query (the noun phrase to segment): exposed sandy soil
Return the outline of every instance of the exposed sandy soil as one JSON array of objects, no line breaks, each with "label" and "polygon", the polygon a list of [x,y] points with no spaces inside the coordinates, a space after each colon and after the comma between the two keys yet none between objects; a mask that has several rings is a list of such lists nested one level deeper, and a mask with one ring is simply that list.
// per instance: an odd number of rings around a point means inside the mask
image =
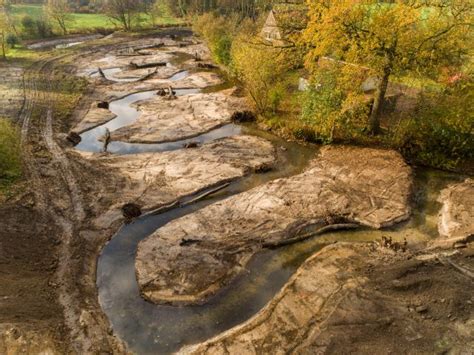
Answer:
[{"label": "exposed sandy soil", "polygon": [[356,224],[376,228],[389,226],[409,218],[411,211],[409,200],[412,184],[410,169],[397,152],[364,148],[342,147],[326,147],[301,175],[276,180],[209,206],[198,211],[169,223],[141,242],[137,251],[136,272],[142,294],[148,299],[160,303],[200,303],[222,287],[244,269],[251,256],[264,247],[281,245],[294,238],[328,227],[336,229]]},{"label": "exposed sandy soil", "polygon": [[[308,259],[275,298],[256,315],[246,322],[202,344],[182,349],[180,354],[282,354],[286,353],[337,354],[431,354],[435,353],[470,354],[474,348],[474,312],[473,279],[463,274],[453,267],[446,267],[434,254],[394,251],[389,248],[372,245],[340,243],[327,247]],[[474,269],[474,247],[445,258],[457,264]]]},{"label": "exposed sandy soil", "polygon": [[119,156],[82,153],[90,162],[116,179],[123,181],[119,195],[115,192],[97,196],[98,199],[105,199],[111,203],[107,211],[98,212],[99,216],[92,224],[99,228],[106,228],[123,220],[121,207],[127,203],[133,203],[139,206],[144,213],[172,203],[185,196],[191,195],[210,188],[218,186],[257,171],[271,169],[276,161],[276,152],[270,142],[260,138],[249,136],[239,136],[219,140],[205,144],[200,147],[161,153],[145,153]]},{"label": "exposed sandy soil", "polygon": [[173,141],[194,137],[231,122],[232,115],[247,108],[245,99],[232,96],[232,90],[209,94],[196,94],[177,97],[174,101],[158,96],[146,101],[139,102],[134,105],[140,112],[140,116],[135,123],[117,130],[111,134],[111,140],[125,141],[133,143],[157,143]]},{"label": "exposed sandy soil", "polygon": [[[122,343],[114,337],[98,302],[95,278],[97,258],[102,247],[117,230],[124,219],[116,219],[106,225],[92,224],[114,205],[133,180],[125,171],[89,160],[74,152],[64,138],[69,129],[82,121],[89,110],[98,100],[121,97],[133,90],[140,91],[144,87],[157,88],[155,83],[139,86],[111,84],[119,90],[117,94],[109,92],[109,83],[99,80],[96,89],[92,86],[68,122],[58,122],[55,117],[54,76],[54,63],[60,60],[77,63],[97,54],[128,47],[129,38],[117,37],[116,42],[88,49],[76,56],[74,52],[36,63],[25,74],[26,101],[19,118],[25,154],[25,183],[20,186],[24,191],[7,203],[2,203],[1,236],[2,250],[8,250],[7,256],[2,252],[0,281],[8,286],[2,288],[0,349],[2,353],[121,353],[125,351]],[[263,155],[260,164],[256,155],[248,156],[253,143],[247,142],[242,147],[240,168],[228,145],[227,165],[228,173],[223,179],[235,178],[271,161],[273,148],[259,145]],[[214,73],[202,73],[186,79],[183,85],[204,87],[223,81]],[[182,192],[175,195],[169,194],[170,201],[184,194],[192,193],[210,184],[211,175],[202,180],[203,185],[183,184]],[[102,111],[88,116],[84,123],[94,125],[101,121],[110,119],[110,113]],[[222,156],[214,155],[214,168],[206,172],[215,175],[217,166],[225,168],[225,164],[217,164]],[[201,148],[194,150],[197,162]],[[146,38],[141,46],[150,43]],[[131,166],[129,174],[136,173]],[[215,148],[225,156],[224,150]],[[70,65],[64,69],[75,69]],[[133,41],[138,46],[140,41]]]},{"label": "exposed sandy soil", "polygon": [[450,186],[441,192],[438,201],[444,204],[440,212],[438,227],[439,233],[441,237],[439,243],[446,245],[450,243],[452,244],[458,241],[464,241],[470,238],[474,238],[474,179],[468,179],[462,183]]}]

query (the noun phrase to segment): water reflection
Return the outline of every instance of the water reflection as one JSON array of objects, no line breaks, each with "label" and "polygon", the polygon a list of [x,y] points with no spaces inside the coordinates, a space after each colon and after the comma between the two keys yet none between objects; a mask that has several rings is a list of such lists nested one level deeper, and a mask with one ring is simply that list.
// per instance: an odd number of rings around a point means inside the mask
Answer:
[{"label": "water reflection", "polygon": [[[106,123],[81,134],[82,141],[76,147],[78,150],[90,152],[103,152],[103,143],[99,140],[105,135],[107,128],[110,132],[129,125],[135,122],[140,117],[140,112],[130,105],[136,102],[150,99],[156,96],[156,90],[152,90],[129,95],[121,99],[111,102],[108,109],[117,116],[117,117]],[[114,141],[109,144],[107,151],[118,154],[128,154],[142,152],[151,152],[169,150],[181,148],[186,141],[172,143],[156,144],[138,144]],[[200,89],[177,89],[175,91],[177,96],[189,95],[199,93]],[[215,132],[216,136],[233,130],[226,127],[219,132]],[[199,141],[198,136],[194,139]]]}]

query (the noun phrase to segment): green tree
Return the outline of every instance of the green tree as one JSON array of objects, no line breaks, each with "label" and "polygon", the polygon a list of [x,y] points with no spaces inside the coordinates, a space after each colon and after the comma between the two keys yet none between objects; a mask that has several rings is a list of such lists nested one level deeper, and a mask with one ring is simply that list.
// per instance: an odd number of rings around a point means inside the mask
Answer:
[{"label": "green tree", "polygon": [[245,35],[241,34],[234,40],[231,51],[233,68],[236,76],[243,84],[245,88],[252,100],[258,113],[264,113],[275,109],[275,104],[274,99],[279,100],[279,95],[275,92],[281,88],[280,84],[284,74],[288,69],[288,63],[283,52],[278,49],[263,45],[256,39],[249,38]]},{"label": "green tree", "polygon": [[143,8],[143,4],[142,0],[108,0],[106,7],[106,12],[109,17],[115,22],[121,25],[125,31],[131,31],[140,14],[140,12]]},{"label": "green tree", "polygon": [[441,68],[460,66],[468,53],[472,40],[471,25],[472,27],[473,2],[462,0],[443,1],[435,0],[393,0],[389,1],[369,0],[342,0],[338,1],[316,0],[307,0],[309,11],[309,23],[303,37],[303,42],[310,48],[305,62],[310,70],[316,70],[318,57],[328,56],[356,64],[368,66],[371,73],[379,79],[369,120],[370,132],[375,133],[379,132],[381,111],[390,78],[393,75],[421,74],[435,77]]},{"label": "green tree", "polygon": [[6,37],[6,43],[13,49],[19,42],[18,38],[15,34],[11,33],[9,33]]},{"label": "green tree", "polygon": [[50,18],[57,23],[64,35],[68,34],[67,33],[67,25],[72,19],[71,15],[71,11],[67,0],[47,0],[46,5],[46,12],[49,18]]},{"label": "green tree", "polygon": [[474,159],[474,81],[472,77],[466,76],[449,84],[442,90],[427,89],[423,92],[415,110],[407,119],[403,120],[394,133],[393,144],[407,157],[423,164],[450,169],[455,168],[458,164]]},{"label": "green tree", "polygon": [[201,36],[205,39],[214,58],[218,63],[226,66],[230,65],[231,59],[231,49],[234,38],[239,30],[239,19],[235,16],[230,16],[226,17],[217,15],[213,13],[208,13],[195,17],[193,24],[193,31]]}]

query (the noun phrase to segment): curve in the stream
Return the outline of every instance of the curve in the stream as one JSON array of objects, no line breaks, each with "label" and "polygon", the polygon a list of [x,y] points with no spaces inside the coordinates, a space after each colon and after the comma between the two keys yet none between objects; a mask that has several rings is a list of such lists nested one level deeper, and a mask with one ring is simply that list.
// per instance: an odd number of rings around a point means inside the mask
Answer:
[{"label": "curve in the stream", "polygon": [[[152,90],[129,95],[123,98],[110,103],[109,110],[115,114],[115,118],[104,124],[96,127],[81,134],[81,142],[76,147],[78,150],[97,153],[103,151],[103,144],[100,140],[105,134],[107,129],[111,132],[134,123],[140,117],[140,112],[130,105],[136,102],[146,100],[156,96],[156,90]],[[200,144],[221,138],[227,137],[240,134],[241,130],[239,126],[232,124],[228,124],[194,137],[165,143],[148,144],[130,143],[118,141],[112,141],[108,146],[107,151],[115,154],[130,154],[148,152],[158,152],[175,150],[180,149],[187,143],[192,142],[196,142]],[[176,89],[175,91],[178,96],[200,93],[200,89]]]},{"label": "curve in the stream", "polygon": [[[247,264],[247,271],[233,281],[231,285],[220,291],[204,305],[179,307],[152,304],[141,297],[135,274],[135,256],[139,242],[169,222],[234,194],[239,193],[274,179],[294,175],[301,171],[315,152],[311,149],[289,142],[247,126],[229,124],[196,137],[169,143],[151,144],[141,144],[118,142],[111,142],[107,151],[117,154],[166,151],[182,148],[185,143],[192,141],[203,143],[216,139],[242,133],[262,136],[271,141],[275,147],[282,147],[285,163],[273,171],[262,174],[255,174],[234,182],[225,189],[198,202],[175,208],[162,213],[145,215],[130,224],[124,225],[104,248],[98,261],[97,272],[97,282],[100,304],[107,315],[116,334],[125,341],[133,352],[141,354],[172,353],[185,345],[202,341],[245,321],[260,310],[283,286],[304,260],[329,242],[336,240],[365,241],[380,239],[382,235],[389,235],[395,238],[416,232],[426,238],[436,233],[436,223],[434,218],[428,217],[428,212],[436,216],[435,193],[424,197],[429,201],[430,211],[421,203],[410,222],[387,231],[364,230],[329,233],[324,236],[272,250],[262,251]],[[134,102],[148,99],[156,95],[154,90],[129,95],[110,104],[110,110],[118,116],[107,123],[82,134],[82,141],[76,148],[87,151],[100,152],[103,145],[99,140],[106,128],[112,131],[131,124],[139,117],[139,112],[131,106]],[[435,179],[435,189],[439,191],[439,185],[446,184],[447,178]],[[175,80],[183,79],[188,73],[184,71],[176,74]],[[200,91],[177,91],[178,96]],[[182,198],[182,202],[191,201],[191,197]],[[423,182],[423,186],[431,187],[429,183]],[[426,174],[420,174],[421,178],[426,178]]]},{"label": "curve in the stream", "polygon": [[[97,280],[100,304],[107,315],[116,334],[125,341],[133,352],[140,354],[165,354],[174,352],[185,345],[206,340],[247,320],[267,304],[308,257],[329,243],[336,241],[367,242],[374,240],[380,240],[382,236],[389,236],[396,240],[424,238],[425,240],[436,236],[436,217],[439,205],[436,201],[437,191],[453,181],[453,176],[449,174],[425,170],[417,175],[417,184],[424,189],[410,221],[387,230],[374,230],[362,229],[354,231],[340,231],[326,234],[317,238],[271,250],[264,250],[254,257],[246,267],[247,271],[203,305],[178,307],[152,304],[146,301],[141,297],[135,274],[135,256],[139,242],[167,223],[225,198],[276,178],[295,174],[304,166],[306,158],[311,155],[300,147],[294,147],[285,142],[292,165],[284,171],[277,171],[260,175],[254,175],[234,183],[224,190],[210,198],[184,207],[178,207],[161,214],[145,216],[128,225],[124,226],[104,248],[98,262]],[[300,161],[296,163],[298,154]]]},{"label": "curve in the stream", "polygon": [[[150,99],[156,96],[156,90],[150,90],[131,94],[110,103],[109,110],[117,116],[115,118],[103,124],[82,133],[81,136],[81,141],[75,148],[82,151],[99,153],[103,151],[103,144],[100,140],[105,134],[107,129],[111,132],[134,123],[139,118],[140,112],[131,105],[136,102]],[[216,128],[202,134],[191,137],[170,142],[160,143],[132,143],[117,141],[110,142],[107,148],[107,152],[120,155],[150,152],[159,152],[177,150],[183,148],[187,143],[194,142],[201,144],[222,138],[233,136],[237,135],[241,133],[241,127],[234,124],[226,124],[226,125]],[[202,91],[201,89],[174,89],[177,96],[196,94]],[[171,81],[178,81],[184,79],[189,75],[188,71],[184,70],[175,74],[168,79]]]},{"label": "curve in the stream", "polygon": [[[101,306],[111,322],[115,333],[125,340],[133,352],[141,354],[171,353],[183,345],[205,339],[221,331],[242,322],[263,307],[280,288],[293,271],[277,260],[272,260],[278,251],[270,249],[251,262],[249,269],[256,268],[257,272],[239,279],[229,288],[218,294],[203,306],[177,307],[151,304],[141,297],[135,275],[135,254],[139,242],[170,221],[195,211],[219,200],[277,178],[296,174],[302,170],[314,153],[314,149],[300,146],[263,133],[264,138],[270,139],[275,146],[284,148],[285,160],[289,163],[282,168],[263,174],[255,174],[235,182],[225,189],[204,200],[182,207],[177,207],[161,214],[144,216],[130,224],[124,225],[104,248],[99,259],[97,273],[97,282]],[[249,283],[249,276],[251,282],[271,281],[265,288],[253,288]],[[255,129],[244,127],[243,134],[259,134]],[[185,202],[191,200],[193,196],[181,200]],[[242,288],[246,289],[246,293],[241,293]]]}]

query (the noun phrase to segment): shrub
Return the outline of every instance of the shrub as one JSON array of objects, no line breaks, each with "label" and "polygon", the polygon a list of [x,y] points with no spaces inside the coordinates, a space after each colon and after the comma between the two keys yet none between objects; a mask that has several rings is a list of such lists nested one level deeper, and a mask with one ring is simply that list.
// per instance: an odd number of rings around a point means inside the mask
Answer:
[{"label": "shrub", "polygon": [[23,28],[23,31],[30,37],[32,37],[36,36],[36,27],[35,20],[31,17],[27,15],[21,19],[21,24]]},{"label": "shrub", "polygon": [[330,143],[335,140],[340,141],[352,140],[364,131],[367,124],[367,119],[369,107],[368,102],[361,96],[357,90],[353,91],[346,90],[346,82],[353,87],[358,87],[352,80],[346,79],[351,76],[347,73],[342,73],[339,68],[325,68],[316,72],[310,87],[304,94],[301,119],[305,124],[313,127],[318,140],[325,143]]},{"label": "shrub", "polygon": [[53,33],[51,25],[46,19],[42,18],[40,19],[35,20],[36,34],[41,38],[46,38],[52,36]]},{"label": "shrub", "polygon": [[298,127],[293,129],[293,134],[295,138],[301,140],[312,143],[320,142],[314,130],[314,128],[307,126],[301,126],[303,127]]},{"label": "shrub", "polygon": [[225,17],[216,15],[211,13],[208,13],[195,17],[193,23],[193,31],[203,37],[206,41],[216,62],[225,66],[229,66],[231,62],[231,49],[234,37],[238,31],[239,26],[239,22],[236,16]]},{"label": "shrub", "polygon": [[6,43],[11,47],[9,48],[14,48],[19,42],[18,38],[15,34],[9,33],[6,38]]},{"label": "shrub", "polygon": [[253,102],[258,113],[262,114],[276,110],[284,94],[282,81],[284,78],[284,74],[288,69],[287,63],[283,54],[278,49],[262,45],[253,38],[249,38],[245,35],[240,35],[234,40],[231,52],[232,60],[232,66],[234,74],[243,84]]},{"label": "shrub", "polygon": [[474,139],[473,135],[474,127],[474,105],[473,82],[471,80],[458,83],[441,91],[427,91],[421,96],[417,107],[413,114],[407,119],[402,121],[397,129],[393,132],[392,144],[399,149],[409,158],[423,164],[442,168],[453,169],[464,160],[474,159]]},{"label": "shrub", "polygon": [[15,126],[5,119],[0,118],[0,180],[11,180],[18,177],[21,171],[21,151],[19,135],[18,131]]}]

